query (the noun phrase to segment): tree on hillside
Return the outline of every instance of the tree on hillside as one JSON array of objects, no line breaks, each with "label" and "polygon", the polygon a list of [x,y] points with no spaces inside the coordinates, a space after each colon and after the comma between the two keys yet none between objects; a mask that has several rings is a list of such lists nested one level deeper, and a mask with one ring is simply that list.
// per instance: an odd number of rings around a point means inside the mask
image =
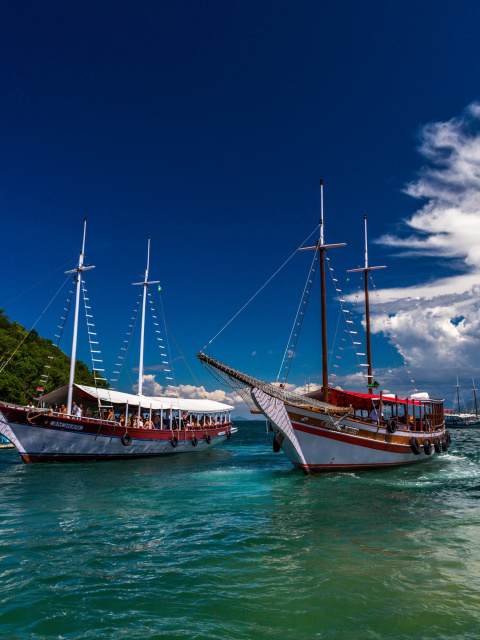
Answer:
[{"label": "tree on hillside", "polygon": [[[0,399],[18,404],[26,404],[40,393],[36,390],[42,375],[46,371],[50,373],[45,388],[45,394],[68,383],[69,378],[70,358],[49,340],[40,337],[34,329],[27,334],[27,330],[15,321],[11,322],[0,308]],[[75,366],[75,381],[80,384],[95,386],[94,376],[85,363],[77,359]],[[23,339],[23,344],[15,351]],[[10,359],[8,365],[4,368],[5,363]]]}]

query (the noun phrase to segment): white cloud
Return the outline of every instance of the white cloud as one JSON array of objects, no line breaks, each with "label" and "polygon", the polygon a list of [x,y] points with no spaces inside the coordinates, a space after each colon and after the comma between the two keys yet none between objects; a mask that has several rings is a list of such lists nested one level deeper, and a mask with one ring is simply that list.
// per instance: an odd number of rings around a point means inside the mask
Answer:
[{"label": "white cloud", "polygon": [[[448,121],[428,124],[421,130],[419,151],[426,161],[417,179],[406,185],[405,192],[415,198],[427,201],[416,213],[404,222],[408,233],[388,234],[379,239],[380,243],[401,250],[402,256],[433,256],[442,258],[441,275],[411,286],[380,291],[380,296],[390,316],[389,322],[396,337],[392,342],[400,344],[414,378],[421,385],[435,384],[445,394],[452,388],[457,374],[469,379],[478,372],[480,339],[480,104],[474,103],[467,108],[462,115]],[[379,333],[386,333],[382,318],[374,315],[372,319],[372,331]]]},{"label": "white cloud", "polygon": [[[184,385],[178,385],[174,389],[178,391],[179,396],[184,398],[207,399],[234,405],[244,404],[242,398],[234,391],[219,389],[212,391],[207,391],[204,386]],[[171,395],[174,390],[158,383],[154,374],[145,374],[143,378],[142,390],[145,395],[162,397],[163,396]],[[138,385],[135,385],[133,389],[138,390]]]}]

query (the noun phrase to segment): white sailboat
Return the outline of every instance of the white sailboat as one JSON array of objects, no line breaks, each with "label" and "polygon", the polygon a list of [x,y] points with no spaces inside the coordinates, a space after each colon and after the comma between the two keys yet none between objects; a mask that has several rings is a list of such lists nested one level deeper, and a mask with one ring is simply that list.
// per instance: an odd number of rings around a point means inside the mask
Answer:
[{"label": "white sailboat", "polygon": [[459,381],[457,376],[456,392],[457,404],[457,411],[451,410],[445,410],[444,415],[446,426],[450,428],[480,428],[480,417],[478,411],[476,391],[477,391],[474,380],[472,380],[473,386],[472,390],[473,394],[473,400],[475,409],[475,413],[461,412],[460,391]]},{"label": "white sailboat", "polygon": [[[66,413],[47,409],[22,407],[6,402],[0,402],[0,433],[13,443],[23,460],[27,463],[138,458],[205,451],[229,439],[238,430],[231,423],[231,411],[234,406],[206,399],[194,399],[174,397],[151,397],[143,395],[143,360],[145,317],[145,303],[148,286],[155,283],[148,281],[150,246],[150,237],[148,241],[147,265],[143,282],[134,283],[143,287],[143,299],[138,389],[138,394],[130,394],[108,389],[75,384],[74,379],[80,293],[83,272],[94,267],[84,265],[86,222],[85,218],[82,248],[76,269],[68,273],[76,273],[76,299],[69,384],[41,397],[42,402],[54,405],[66,404]],[[125,417],[123,424],[118,418],[92,417],[73,415],[72,406],[77,405],[111,407],[113,413],[123,413]],[[143,428],[140,421],[128,420],[130,412],[140,418],[143,413],[150,428]],[[155,421],[156,428],[151,428]]]}]

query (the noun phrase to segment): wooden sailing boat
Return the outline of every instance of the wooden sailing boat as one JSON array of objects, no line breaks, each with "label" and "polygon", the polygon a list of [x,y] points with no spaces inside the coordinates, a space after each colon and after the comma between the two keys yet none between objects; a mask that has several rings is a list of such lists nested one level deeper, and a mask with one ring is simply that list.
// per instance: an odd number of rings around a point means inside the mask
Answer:
[{"label": "wooden sailing boat", "polygon": [[472,390],[475,413],[462,412],[460,398],[460,388],[457,376],[456,392],[457,402],[457,411],[449,410],[445,410],[444,417],[446,426],[450,428],[480,428],[480,417],[478,411],[476,389],[474,380],[472,379],[473,386]]},{"label": "wooden sailing boat", "polygon": [[[148,286],[155,283],[148,281],[150,246],[150,237],[148,241],[147,265],[143,282],[134,283],[143,287],[143,301],[139,371],[138,394],[128,394],[113,390],[75,384],[74,377],[77,337],[80,290],[83,272],[94,267],[84,265],[86,222],[85,218],[82,249],[76,269],[68,273],[76,273],[76,301],[69,384],[43,396],[41,402],[56,405],[66,404],[66,413],[45,409],[14,406],[10,403],[0,402],[0,433],[13,443],[25,462],[57,462],[62,461],[120,459],[158,456],[176,453],[204,451],[230,438],[237,430],[231,423],[231,412],[233,406],[206,399],[194,399],[173,397],[150,397],[142,395],[145,312],[145,303]],[[109,406],[113,412],[125,414],[125,422],[121,423],[116,417],[109,419],[102,416],[98,418],[72,414],[72,406],[81,403],[87,406]],[[152,426],[152,416],[156,413],[159,418],[156,428],[142,428],[140,421],[129,423],[128,416],[133,412],[139,417],[144,414],[149,425]]]},{"label": "wooden sailing boat", "polygon": [[198,357],[207,367],[212,369],[240,394],[254,412],[262,412],[272,426],[275,434],[273,446],[275,451],[282,449],[293,464],[308,474],[327,471],[347,471],[388,467],[413,463],[447,450],[450,443],[449,433],[445,429],[443,414],[443,400],[430,399],[426,393],[405,398],[395,395],[373,394],[373,379],[370,338],[368,275],[371,270],[384,267],[371,267],[368,262],[366,223],[365,218],[365,267],[351,271],[363,271],[365,276],[365,295],[367,338],[368,393],[364,394],[330,388],[328,380],[325,275],[324,261],[326,249],[342,245],[329,245],[324,243],[323,182],[321,182],[321,205],[320,240],[315,247],[307,248],[318,251],[320,260],[322,319],[322,387],[319,392],[303,395],[289,392],[276,385],[267,383],[229,367],[201,352]]}]

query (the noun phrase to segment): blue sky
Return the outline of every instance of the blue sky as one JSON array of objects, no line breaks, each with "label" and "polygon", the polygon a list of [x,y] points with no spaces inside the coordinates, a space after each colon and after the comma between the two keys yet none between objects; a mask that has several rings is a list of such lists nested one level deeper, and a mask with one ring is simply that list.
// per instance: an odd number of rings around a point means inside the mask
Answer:
[{"label": "blue sky", "polygon": [[[0,10],[1,91],[0,116],[0,199],[3,229],[1,303],[9,316],[30,328],[62,283],[62,265],[72,266],[80,248],[83,216],[88,216],[87,261],[97,266],[86,277],[107,371],[111,372],[139,291],[131,286],[144,271],[147,234],[152,236],[151,278],[160,280],[167,322],[201,385],[215,392],[219,386],[196,361],[195,355],[313,231],[319,216],[319,178],[325,180],[326,239],[333,242],[344,236],[350,245],[331,254],[339,280],[355,291],[356,278],[347,283],[345,271],[362,263],[363,215],[368,214],[371,264],[386,264],[389,268],[374,275],[417,387],[450,398],[458,374],[467,389],[477,372],[476,303],[478,225],[477,146],[479,115],[473,106],[479,98],[478,4],[473,2],[269,2],[47,2],[4,3]],[[275,380],[311,258],[299,253],[250,306],[214,341],[207,353],[229,364],[268,380]],[[315,286],[289,382],[296,386],[319,381],[318,290]],[[385,388],[408,390],[410,375],[392,373],[392,349],[377,316],[373,344],[374,367]],[[35,327],[42,336],[53,338],[63,304],[63,291]],[[345,357],[342,383],[358,384],[352,358]],[[330,348],[339,311],[329,291]],[[153,328],[145,366],[159,367]],[[176,361],[177,382],[197,386],[185,366]],[[149,385],[163,384],[160,372],[150,369]],[[85,334],[77,355],[89,362]],[[131,376],[138,364],[133,343],[129,365]]]}]

